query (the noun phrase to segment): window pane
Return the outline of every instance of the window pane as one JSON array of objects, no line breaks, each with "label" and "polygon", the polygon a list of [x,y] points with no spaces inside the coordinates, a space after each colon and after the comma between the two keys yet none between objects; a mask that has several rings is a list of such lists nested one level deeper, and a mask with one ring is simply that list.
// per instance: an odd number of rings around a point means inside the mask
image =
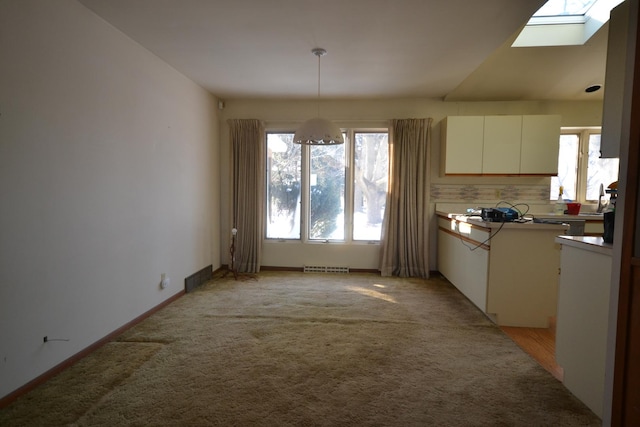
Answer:
[{"label": "window pane", "polygon": [[301,158],[301,146],[293,143],[293,134],[283,134],[267,133],[267,225],[266,230],[267,238],[292,239],[300,239]]},{"label": "window pane", "polygon": [[560,136],[559,147],[558,172],[558,176],[551,178],[550,200],[557,200],[559,192],[559,186],[564,186],[563,199],[576,200],[576,187],[578,159],[579,139],[579,135],[575,134],[563,134]]},{"label": "window pane", "polygon": [[532,16],[556,16],[579,15],[584,15],[596,2],[596,0],[576,0],[572,1],[562,0],[549,0]]},{"label": "window pane", "polygon": [[388,177],[388,133],[355,133],[355,156],[354,187],[353,240],[360,240],[375,241],[380,240],[382,220],[384,212],[386,200]]},{"label": "window pane", "polygon": [[586,200],[594,201],[599,199],[600,184],[603,184],[605,189],[610,184],[618,180],[618,175],[619,159],[610,158],[604,159],[600,159],[600,134],[591,134],[589,140],[589,148],[587,174],[587,181]]},{"label": "window pane", "polygon": [[309,183],[310,197],[310,210],[309,239],[321,239],[344,240],[344,205],[345,183],[345,144],[325,146],[310,146],[310,179]]}]

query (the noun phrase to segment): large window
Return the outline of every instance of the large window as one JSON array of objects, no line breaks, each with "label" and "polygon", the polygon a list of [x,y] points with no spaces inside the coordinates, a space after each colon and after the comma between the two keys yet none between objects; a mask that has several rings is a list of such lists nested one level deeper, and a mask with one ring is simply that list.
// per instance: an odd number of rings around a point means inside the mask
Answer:
[{"label": "large window", "polygon": [[266,233],[268,238],[285,239],[300,239],[300,209],[302,193],[301,174],[301,146],[293,143],[293,133],[267,133],[267,205],[266,209],[267,221]]},{"label": "large window", "polygon": [[344,240],[345,232],[345,193],[346,187],[345,179],[346,175],[345,166],[345,144],[325,146],[309,146],[309,152],[310,162],[308,186],[309,196],[309,218],[308,237],[312,240]]},{"label": "large window", "polygon": [[563,129],[559,143],[559,151],[558,176],[551,179],[550,200],[556,200],[559,193],[559,187],[563,185],[563,198],[581,202],[594,202],[598,200],[601,183],[605,188],[610,184],[618,180],[618,173],[619,159],[600,159],[600,129],[593,129]]},{"label": "large window", "polygon": [[386,201],[388,182],[388,136],[386,132],[354,132],[354,181],[353,232],[354,240],[376,241],[380,239],[382,222]]},{"label": "large window", "polygon": [[303,147],[292,143],[293,132],[267,132],[267,199],[266,238],[271,239],[333,242],[365,241],[370,242],[379,241],[388,185],[388,135],[386,131],[372,130],[347,130],[345,134],[345,145]]}]

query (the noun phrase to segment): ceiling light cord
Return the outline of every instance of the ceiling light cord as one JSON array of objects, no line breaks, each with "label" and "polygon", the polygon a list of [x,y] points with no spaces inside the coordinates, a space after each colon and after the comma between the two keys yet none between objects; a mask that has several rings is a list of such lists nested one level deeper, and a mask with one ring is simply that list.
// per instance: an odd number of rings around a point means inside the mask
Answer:
[{"label": "ceiling light cord", "polygon": [[318,68],[317,91],[317,116],[320,117],[320,101],[321,79],[321,57],[325,55],[326,54],[326,50],[321,48],[316,48],[312,50],[312,53],[318,57]]},{"label": "ceiling light cord", "polygon": [[304,122],[295,132],[293,142],[297,144],[308,145],[332,145],[344,143],[344,138],[340,127],[328,120],[320,117],[320,101],[321,79],[321,61],[320,57],[326,54],[326,50],[319,48],[313,48],[312,53],[318,57],[317,100],[317,116]]},{"label": "ceiling light cord", "polygon": [[321,59],[321,55],[318,55],[318,75],[317,94],[317,116],[320,117],[320,85],[321,79],[320,81]]}]

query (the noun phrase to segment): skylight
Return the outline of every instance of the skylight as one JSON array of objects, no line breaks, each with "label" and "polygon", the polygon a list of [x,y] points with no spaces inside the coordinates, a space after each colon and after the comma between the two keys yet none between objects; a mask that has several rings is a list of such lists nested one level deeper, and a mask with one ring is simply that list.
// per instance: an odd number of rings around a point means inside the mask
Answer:
[{"label": "skylight", "polygon": [[552,17],[567,16],[584,16],[589,9],[595,4],[597,0],[548,0],[532,17],[547,17],[554,16]]},{"label": "skylight", "polygon": [[532,17],[511,47],[551,46],[582,45],[608,21],[611,10],[624,0],[548,0]]}]

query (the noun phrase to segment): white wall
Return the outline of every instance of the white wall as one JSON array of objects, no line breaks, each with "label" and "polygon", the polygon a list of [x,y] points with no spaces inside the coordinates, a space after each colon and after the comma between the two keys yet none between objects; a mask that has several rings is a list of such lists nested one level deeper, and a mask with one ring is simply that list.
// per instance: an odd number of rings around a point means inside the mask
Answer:
[{"label": "white wall", "polygon": [[[356,126],[367,127],[387,126],[390,118],[423,118],[430,117],[434,119],[431,153],[431,188],[439,187],[471,185],[489,188],[484,194],[494,194],[490,189],[496,186],[515,185],[519,188],[530,189],[528,197],[535,194],[536,200],[518,200],[524,202],[547,203],[539,192],[549,187],[549,178],[529,177],[506,178],[486,177],[440,177],[440,120],[449,115],[538,114],[561,114],[563,126],[600,126],[602,118],[602,101],[575,102],[444,102],[440,100],[413,98],[386,100],[323,100],[320,104],[321,115],[344,127]],[[355,245],[339,247],[334,244],[304,244],[297,242],[283,243],[270,241],[264,243],[263,266],[301,267],[305,264],[318,263],[364,269],[378,269],[379,245]],[[230,160],[230,153],[227,119],[250,118],[263,120],[268,130],[292,131],[305,120],[316,115],[318,104],[313,101],[259,100],[226,100],[226,107],[221,116],[221,158]],[[229,230],[230,188],[228,161],[221,163],[222,230]],[[435,230],[435,221],[431,223],[430,267],[433,271],[437,268]],[[223,262],[228,262],[228,240],[223,238],[221,247]],[[436,202],[453,202],[448,199],[439,200],[437,194],[431,194],[432,211]],[[486,203],[495,203],[500,199],[482,199]]]},{"label": "white wall", "polygon": [[[6,395],[150,309],[183,290],[185,277],[208,265],[220,267],[218,141],[217,99],[73,0],[0,0],[0,225],[0,397]],[[165,291],[158,288],[162,272],[170,276],[171,284]],[[43,343],[43,336],[70,340]]]}]

